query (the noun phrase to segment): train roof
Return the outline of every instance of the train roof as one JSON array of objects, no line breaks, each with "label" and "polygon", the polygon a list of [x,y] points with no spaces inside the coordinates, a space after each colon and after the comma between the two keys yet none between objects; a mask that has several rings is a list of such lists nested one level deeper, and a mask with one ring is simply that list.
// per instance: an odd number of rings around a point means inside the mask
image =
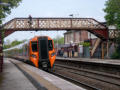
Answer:
[{"label": "train roof", "polygon": [[29,40],[33,41],[37,39],[38,38],[43,37],[47,37],[49,39],[53,39],[51,37],[47,36],[36,36],[31,39]]},{"label": "train roof", "polygon": [[15,46],[4,50],[2,51],[8,51],[14,49],[20,48],[24,45],[29,43],[29,41],[32,41],[36,38],[42,37],[46,37],[50,39],[52,39],[48,36],[36,36],[34,37],[29,40],[28,40],[25,42]]},{"label": "train roof", "polygon": [[25,41],[25,42],[15,46],[4,50],[2,51],[8,51],[13,49],[20,48],[24,45],[29,43],[29,39],[28,41]]}]

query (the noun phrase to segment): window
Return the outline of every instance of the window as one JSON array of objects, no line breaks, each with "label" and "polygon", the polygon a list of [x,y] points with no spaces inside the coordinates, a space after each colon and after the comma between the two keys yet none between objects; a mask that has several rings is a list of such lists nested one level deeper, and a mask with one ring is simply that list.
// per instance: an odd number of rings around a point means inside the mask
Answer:
[{"label": "window", "polygon": [[53,50],[53,47],[52,40],[48,40],[48,48],[49,50]]},{"label": "window", "polygon": [[33,52],[37,52],[37,42],[32,42],[32,50]]}]

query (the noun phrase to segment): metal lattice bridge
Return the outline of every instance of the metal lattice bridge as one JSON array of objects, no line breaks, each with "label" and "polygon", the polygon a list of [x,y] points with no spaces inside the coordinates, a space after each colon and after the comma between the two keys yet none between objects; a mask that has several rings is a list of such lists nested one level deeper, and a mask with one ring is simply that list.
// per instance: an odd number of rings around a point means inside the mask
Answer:
[{"label": "metal lattice bridge", "polygon": [[15,31],[20,31],[35,30],[86,30],[95,34],[95,35],[104,39],[107,39],[108,35],[108,31],[106,27],[105,26],[94,19],[90,18],[31,18],[33,19],[25,18],[15,18],[3,25],[3,29],[5,29],[7,34],[5,34],[6,36]]}]

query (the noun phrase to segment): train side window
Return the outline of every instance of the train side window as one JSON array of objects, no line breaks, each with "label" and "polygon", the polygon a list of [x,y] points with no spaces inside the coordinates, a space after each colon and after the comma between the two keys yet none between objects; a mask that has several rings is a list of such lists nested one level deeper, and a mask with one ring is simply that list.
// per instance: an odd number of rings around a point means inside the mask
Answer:
[{"label": "train side window", "polygon": [[52,40],[48,40],[48,46],[49,50],[53,50],[53,47]]},{"label": "train side window", "polygon": [[32,42],[32,50],[33,52],[37,52],[37,42]]}]

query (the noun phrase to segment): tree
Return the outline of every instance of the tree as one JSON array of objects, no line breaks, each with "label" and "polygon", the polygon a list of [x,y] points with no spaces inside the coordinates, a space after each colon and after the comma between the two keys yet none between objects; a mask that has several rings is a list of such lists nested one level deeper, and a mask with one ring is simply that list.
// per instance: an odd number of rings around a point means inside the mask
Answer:
[{"label": "tree", "polygon": [[[105,7],[104,11],[106,14],[105,18],[107,22],[108,25],[114,25],[119,31],[120,29],[120,0],[110,0],[106,1],[106,2],[105,6],[106,4],[106,9]],[[116,37],[114,41],[117,41],[115,42],[117,45],[117,47],[115,53],[113,53],[112,58],[116,59],[119,58],[120,58],[120,34],[118,31],[118,37]]]},{"label": "tree", "polygon": [[10,40],[8,38],[4,43],[4,44],[9,45],[10,44]]},{"label": "tree", "polygon": [[18,6],[19,4],[22,0],[0,0],[0,4],[2,1],[4,3],[8,3],[10,5],[8,6],[0,5],[0,24],[2,24],[2,20],[9,14],[11,13],[11,9],[12,9]]},{"label": "tree", "polygon": [[64,37],[61,37],[53,39],[55,44],[58,44],[56,43],[60,44],[64,44]]},{"label": "tree", "polygon": [[105,7],[104,11],[106,14],[105,18],[107,22],[108,25],[114,25],[118,28],[116,29],[120,29],[120,0],[110,0],[106,1],[106,5],[105,3],[106,9]]},{"label": "tree", "polygon": [[14,41],[10,43],[10,41],[8,39],[7,41],[3,46],[4,49],[7,49],[15,46],[25,42],[26,41],[28,41],[26,39],[21,41],[15,40]]}]

